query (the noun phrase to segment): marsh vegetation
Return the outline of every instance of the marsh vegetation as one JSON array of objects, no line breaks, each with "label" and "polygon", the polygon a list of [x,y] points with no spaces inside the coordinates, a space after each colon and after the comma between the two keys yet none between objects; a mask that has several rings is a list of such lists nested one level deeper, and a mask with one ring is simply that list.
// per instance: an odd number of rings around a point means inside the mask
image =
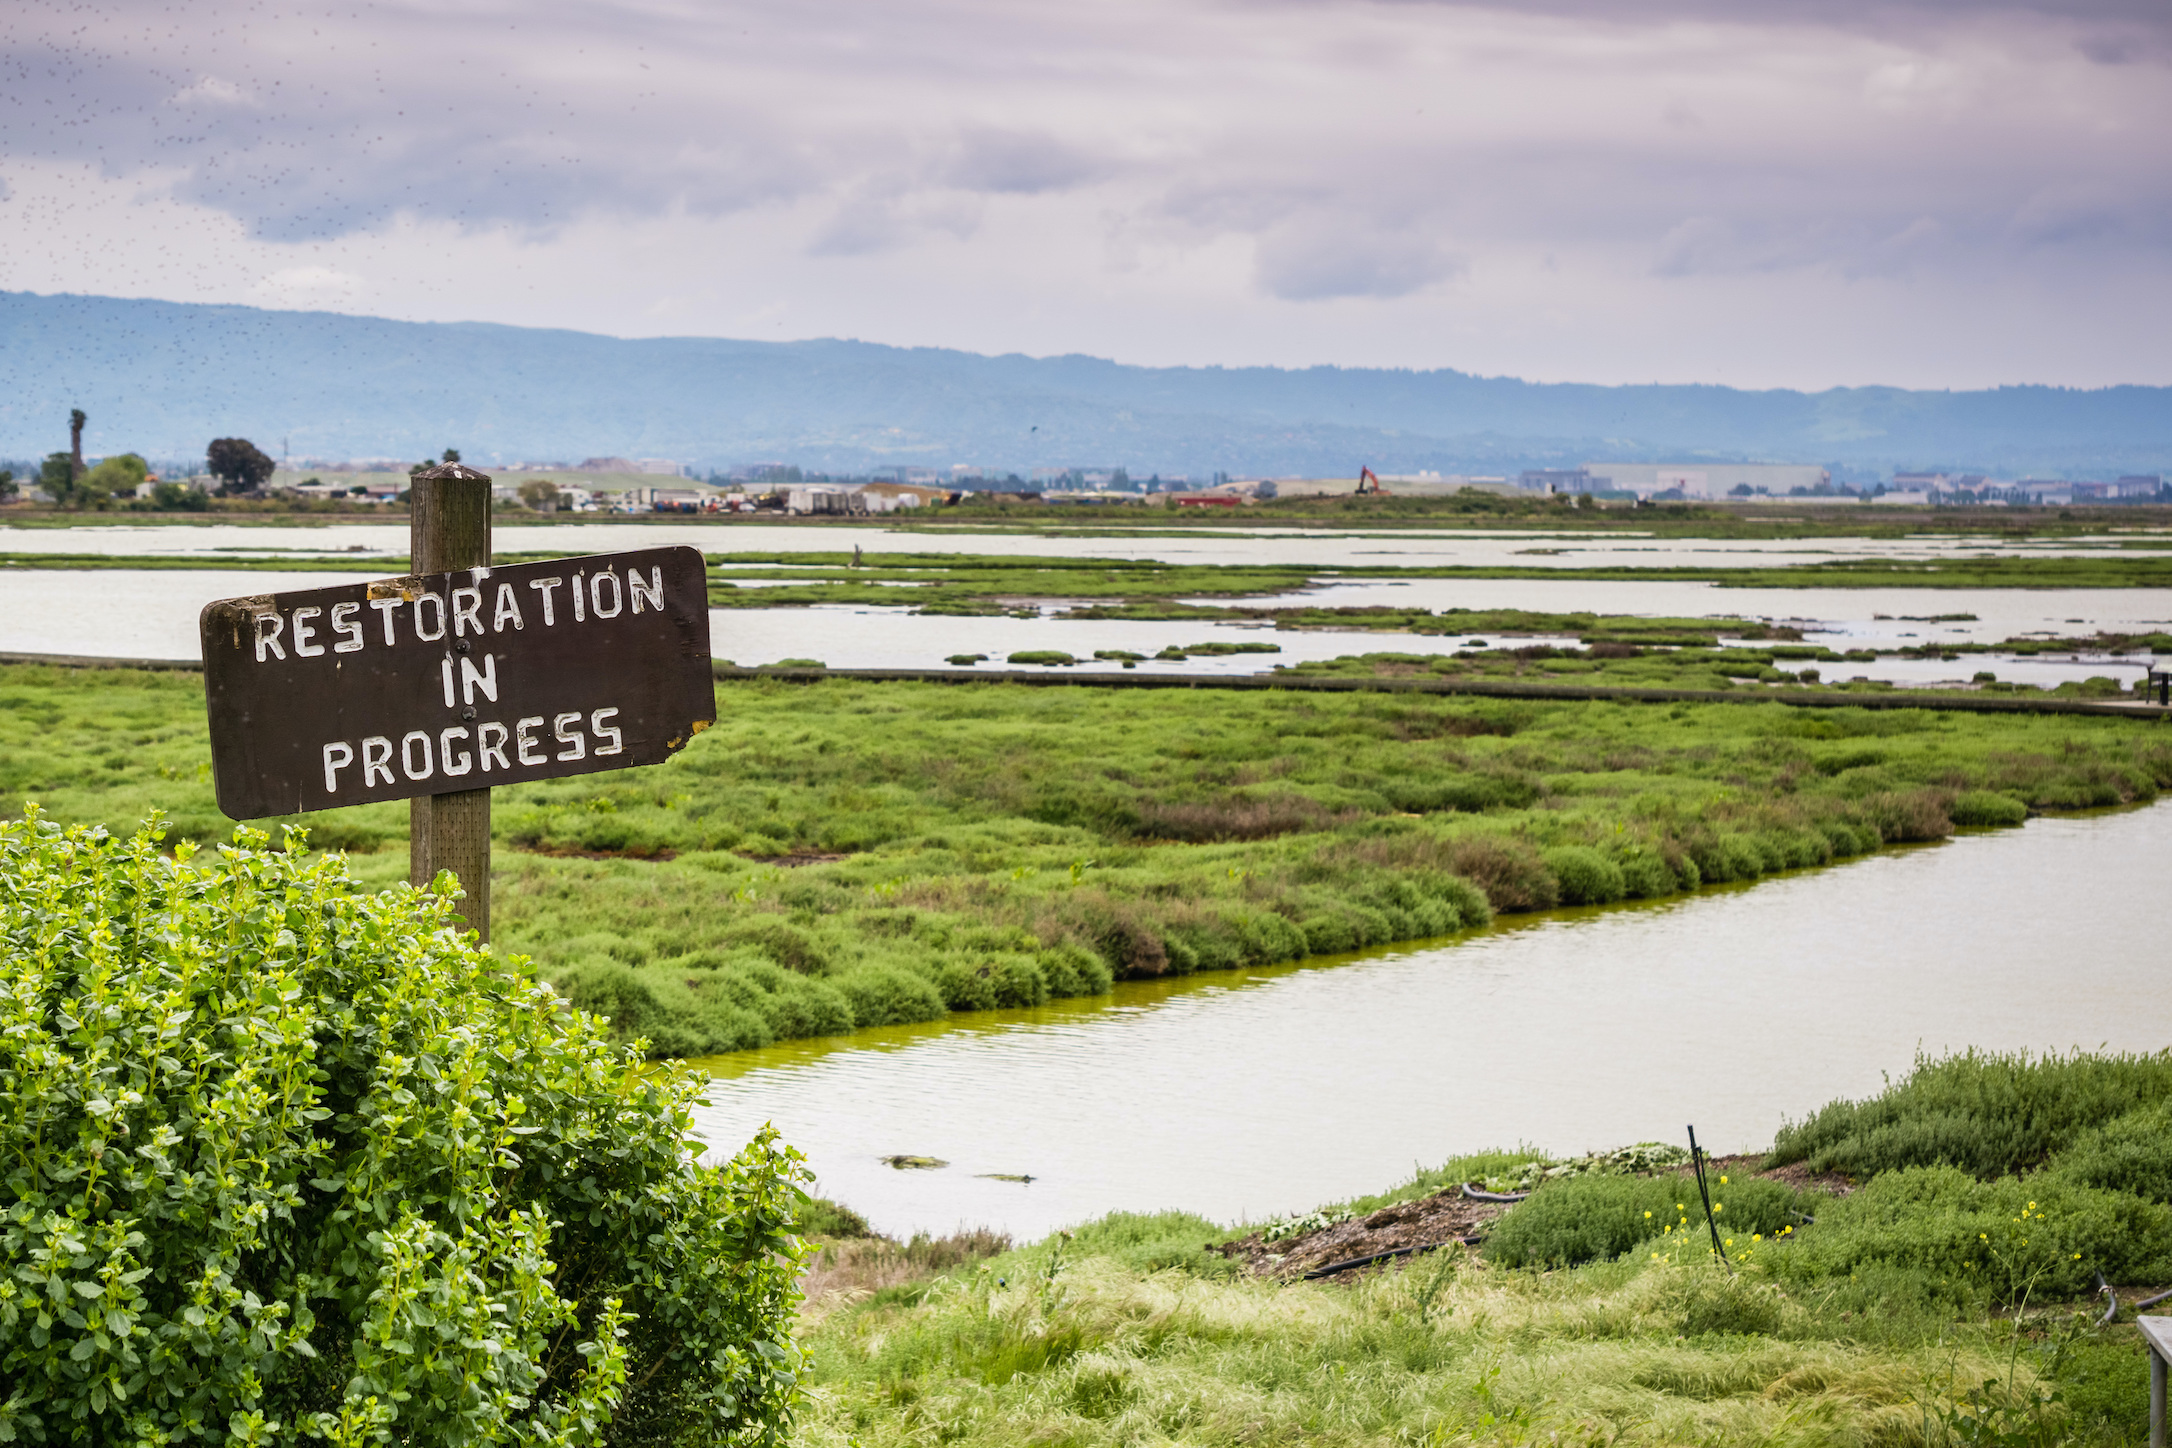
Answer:
[{"label": "marsh vegetation", "polygon": [[[1106,990],[1111,980],[1260,965],[1450,935],[1502,913],[1665,896],[2057,811],[2141,802],[2172,783],[2172,745],[2147,720],[1952,715],[1925,711],[1447,699],[1431,697],[949,686],[841,680],[721,682],[718,724],[667,765],[498,790],[494,895],[498,942],[533,955],[547,979],[662,1055],[693,1055]],[[39,800],[56,817],[125,829],[163,807],[178,838],[223,839],[231,829],[212,807],[200,689],[195,675],[18,667],[0,670],[0,792]],[[319,846],[349,850],[366,881],[404,876],[405,808],[380,805],[291,819]]]}]

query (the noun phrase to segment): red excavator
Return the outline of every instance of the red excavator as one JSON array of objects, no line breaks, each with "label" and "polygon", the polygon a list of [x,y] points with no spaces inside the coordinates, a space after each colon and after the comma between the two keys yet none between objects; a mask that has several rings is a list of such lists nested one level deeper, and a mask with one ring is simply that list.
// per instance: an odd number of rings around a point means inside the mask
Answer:
[{"label": "red excavator", "polygon": [[1355,495],[1389,496],[1388,490],[1382,485],[1377,475],[1368,467],[1362,467]]}]

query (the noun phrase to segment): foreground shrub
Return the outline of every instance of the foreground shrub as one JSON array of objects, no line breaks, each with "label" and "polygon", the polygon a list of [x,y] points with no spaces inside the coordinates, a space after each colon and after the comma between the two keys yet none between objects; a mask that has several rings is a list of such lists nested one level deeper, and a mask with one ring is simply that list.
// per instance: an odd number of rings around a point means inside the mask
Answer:
[{"label": "foreground shrub", "polygon": [[1856,1192],[1819,1210],[1815,1227],[1778,1246],[1767,1259],[1780,1276],[1800,1280],[1848,1277],[1878,1267],[1916,1270],[2003,1301],[2087,1294],[2096,1271],[2115,1281],[2155,1281],[2172,1271],[2172,1211],[2124,1193],[2079,1186],[2049,1173],[1985,1182],[1950,1166],[1884,1172]]},{"label": "foreground shrub", "polygon": [[527,969],[456,934],[450,890],[355,893],[341,861],[267,849],[265,835],[244,829],[206,865],[185,845],[162,858],[154,825],[125,840],[44,820],[0,824],[0,1073],[10,1107],[0,1133],[9,1172],[0,1185],[1,1442],[776,1442],[794,1406],[800,1358],[788,1335],[799,1249],[791,1235],[798,1157],[765,1132],[721,1170],[696,1166],[686,1147],[697,1083],[607,1043],[596,1021],[561,1004]]}]

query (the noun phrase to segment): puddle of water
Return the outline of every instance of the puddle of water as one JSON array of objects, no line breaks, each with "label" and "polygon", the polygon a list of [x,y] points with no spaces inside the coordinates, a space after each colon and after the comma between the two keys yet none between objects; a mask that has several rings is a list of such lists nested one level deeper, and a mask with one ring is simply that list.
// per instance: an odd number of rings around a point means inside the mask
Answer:
[{"label": "puddle of water", "polygon": [[[1528,1142],[1559,1153],[1682,1136],[1687,1123],[1718,1150],[1763,1147],[1780,1124],[1838,1097],[1871,1094],[1923,1049],[2161,1049],[2172,1036],[2172,996],[2145,927],[2172,851],[2172,803],[2116,814],[2050,820],[1657,905],[1560,914],[1489,931],[1441,947],[1397,950],[1343,964],[1129,986],[1112,998],[789,1045],[707,1062],[719,1074],[699,1123],[705,1139],[729,1147],[769,1120],[810,1157],[823,1193],[853,1205],[888,1233],[987,1223],[1026,1237],[1115,1209],[1189,1208],[1221,1221],[1263,1218],[1382,1188],[1459,1152]],[[893,1171],[877,1159],[898,1152],[947,1159],[942,1171]],[[979,1179],[977,1173],[1033,1174],[1030,1185]]]}]

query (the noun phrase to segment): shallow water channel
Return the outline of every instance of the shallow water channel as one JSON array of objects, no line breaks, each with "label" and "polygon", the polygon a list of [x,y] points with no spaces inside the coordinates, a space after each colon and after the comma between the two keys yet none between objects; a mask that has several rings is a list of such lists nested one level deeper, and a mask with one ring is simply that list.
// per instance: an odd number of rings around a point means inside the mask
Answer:
[{"label": "shallow water channel", "polygon": [[[2172,861],[2172,801],[2135,811],[2051,819],[1657,904],[1528,916],[1451,942],[1285,968],[1124,985],[1113,996],[785,1045],[705,1061],[717,1079],[698,1121],[705,1139],[729,1149],[767,1120],[810,1157],[822,1193],[852,1205],[889,1233],[987,1223],[1026,1237],[1116,1209],[1188,1208],[1218,1221],[1257,1220],[1384,1188],[1460,1152],[1528,1143],[1558,1154],[1681,1135],[1689,1123],[1717,1150],[1764,1147],[1782,1122],[1907,1070],[1914,1054],[1969,1047],[2158,1049],[2172,1043],[2172,988],[2156,928],[2165,870]],[[947,1159],[943,1170],[894,1170],[878,1160],[899,1152]],[[987,1179],[981,1173],[1032,1174],[1030,1185]]]}]

